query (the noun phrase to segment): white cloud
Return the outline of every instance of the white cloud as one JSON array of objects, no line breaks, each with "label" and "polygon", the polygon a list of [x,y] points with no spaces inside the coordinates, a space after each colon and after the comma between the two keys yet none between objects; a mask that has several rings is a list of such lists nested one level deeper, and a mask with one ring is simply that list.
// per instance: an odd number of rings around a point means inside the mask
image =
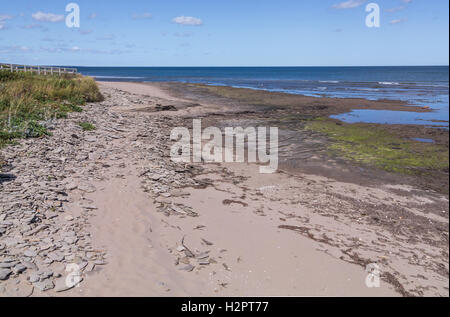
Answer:
[{"label": "white cloud", "polygon": [[51,13],[46,13],[39,11],[37,12],[32,14],[32,18],[37,21],[48,22],[59,22],[64,21],[64,15],[58,15]]},{"label": "white cloud", "polygon": [[182,25],[193,25],[198,26],[203,24],[202,20],[198,18],[186,16],[181,16],[174,18],[172,21],[175,23]]},{"label": "white cloud", "polygon": [[401,23],[406,21],[406,19],[393,19],[395,20],[391,20],[389,23],[393,25]]},{"label": "white cloud", "polygon": [[4,14],[0,14],[0,22],[1,22],[12,19],[13,17],[9,15]]},{"label": "white cloud", "polygon": [[6,22],[4,22],[13,18],[13,17],[9,15],[4,14],[0,14],[0,30],[4,30],[8,27],[6,27]]},{"label": "white cloud", "polygon": [[386,8],[386,12],[392,13],[395,12],[401,11],[407,8],[410,3],[412,3],[412,0],[402,0],[401,2],[405,4],[403,5],[387,9]]},{"label": "white cloud", "polygon": [[132,18],[136,20],[143,19],[152,19],[152,17],[153,17],[151,13],[142,13],[138,14],[134,14],[133,13]]},{"label": "white cloud", "polygon": [[354,8],[358,7],[363,4],[367,0],[350,0],[346,1],[333,5],[333,8],[338,9],[347,9]]},{"label": "white cloud", "polygon": [[32,49],[26,46],[21,46],[17,47],[17,49],[23,52],[28,52],[32,51]]},{"label": "white cloud", "polygon": [[63,47],[49,48],[41,47],[41,51],[42,50],[52,53],[71,52],[77,53],[96,54],[100,54],[104,55],[107,54],[111,55],[118,54],[124,54],[132,52],[128,50],[111,49],[113,50],[102,50],[87,48],[81,48],[77,46],[72,46],[74,47]]},{"label": "white cloud", "polygon": [[74,52],[81,52],[82,50],[79,46],[66,47],[64,43],[64,45],[60,45],[55,47],[45,47],[41,46],[40,49],[42,51],[50,53],[55,53]]},{"label": "white cloud", "polygon": [[97,14],[95,13],[91,13],[90,15],[89,13],[88,19],[92,19],[91,20],[96,18],[97,16]]},{"label": "white cloud", "polygon": [[26,53],[34,51],[30,48],[26,46],[15,45],[13,46],[6,46],[0,47],[0,50],[6,53],[14,53],[21,52]]}]

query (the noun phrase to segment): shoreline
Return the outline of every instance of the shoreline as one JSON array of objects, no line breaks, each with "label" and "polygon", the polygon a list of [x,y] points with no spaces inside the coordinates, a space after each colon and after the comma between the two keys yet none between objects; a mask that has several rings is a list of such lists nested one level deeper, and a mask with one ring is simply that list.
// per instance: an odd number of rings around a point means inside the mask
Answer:
[{"label": "shoreline", "polygon": [[[329,169],[323,174],[324,162],[308,164],[304,155],[300,155],[300,160],[293,162],[297,156],[295,152],[310,152],[314,154],[325,154],[322,161],[337,159],[347,170],[359,165],[360,158],[369,155],[378,155],[374,162],[361,166],[369,169],[377,164],[388,164],[384,169],[388,171],[379,178],[380,169],[362,177],[357,172],[348,176],[338,172],[331,174],[341,180],[356,179],[362,183],[367,183],[367,179],[393,179],[388,175],[394,170],[402,169],[402,163],[391,165],[383,159],[384,155],[390,155],[390,143],[395,144],[392,148],[397,149],[397,144],[401,143],[404,151],[400,156],[407,155],[411,147],[418,153],[424,152],[418,157],[424,160],[428,156],[436,156],[445,159],[443,153],[448,152],[449,140],[449,130],[444,128],[419,125],[379,124],[365,123],[347,123],[328,117],[333,114],[344,113],[355,107],[366,109],[404,109],[408,111],[411,106],[404,106],[401,101],[375,101],[355,99],[326,98],[326,99],[227,87],[218,87],[193,84],[165,83],[139,83],[136,87],[157,87],[181,100],[185,100],[185,104],[179,107],[177,114],[186,117],[202,117],[202,113],[207,113],[206,123],[220,128],[226,120],[234,127],[233,116],[238,114],[242,121],[264,126],[275,125],[285,132],[285,139],[296,138],[298,143],[318,138],[323,146],[319,150],[314,146],[300,146],[296,144],[290,153],[286,153],[285,159],[290,162],[284,166],[291,172],[298,170],[304,173],[312,170],[322,176],[329,176]],[[435,163],[423,168],[425,173],[419,172],[420,177],[409,177],[411,173],[405,169],[397,178],[408,184],[422,184],[426,188],[437,190],[448,195],[448,165],[434,172]],[[349,142],[357,141],[361,143],[359,135],[373,130],[375,142],[377,138],[383,139],[386,154],[365,152],[354,154]],[[351,154],[341,153],[325,155],[336,141],[326,136],[327,132],[331,137],[337,133],[345,133],[347,138],[337,144]],[[435,142],[430,146],[414,139],[431,139]],[[416,111],[430,111],[416,106]],[[118,85],[126,87],[127,83]],[[370,146],[380,146],[380,144],[374,144]],[[413,169],[412,174],[416,173]]]},{"label": "shoreline", "polygon": [[[237,89],[259,91],[274,94],[280,94],[296,96],[304,98],[332,100],[336,101],[341,100],[353,105],[353,107],[346,107],[346,111],[340,111],[331,114],[340,114],[340,118],[337,119],[351,123],[360,123],[393,124],[423,125],[432,127],[448,129],[448,121],[445,114],[445,105],[442,109],[442,102],[446,103],[448,109],[448,101],[441,101],[425,99],[420,99],[414,94],[405,99],[409,95],[408,89],[418,89],[419,86],[424,89],[428,86],[421,87],[419,83],[411,83],[410,87],[404,87],[405,83],[373,82],[361,82],[361,84],[370,85],[382,85],[396,87],[400,85],[405,91],[390,92],[386,91],[387,95],[394,94],[387,98],[380,94],[376,96],[371,94],[369,88],[366,92],[363,88],[359,94],[349,93],[343,95],[338,91],[327,93],[318,91],[313,87],[300,89],[296,92],[288,89],[280,89],[262,88],[245,85],[236,85],[224,83],[195,83],[187,81],[153,80],[149,81],[141,80],[128,80],[124,77],[122,80],[118,79],[112,80],[112,82],[130,82],[138,84],[155,84],[176,86],[177,85],[194,85],[206,87],[223,87]],[[413,113],[426,113],[433,114],[429,118],[412,116],[408,119],[391,119],[387,118],[385,122],[379,121],[383,119],[378,117],[377,121],[370,121],[370,114],[364,114],[364,110],[401,111],[398,113],[392,112],[400,117],[402,111]],[[339,80],[310,80],[311,82],[324,83],[342,83]],[[362,110],[358,115],[361,119],[358,121],[351,120],[353,113]],[[108,78],[98,78],[98,82],[108,82]],[[418,121],[426,121],[427,123],[422,124]],[[360,101],[359,104],[354,104],[354,101]],[[354,84],[358,84],[358,82],[347,82]],[[348,89],[353,90],[352,86],[350,85]],[[376,104],[384,104],[381,107]],[[361,106],[365,104],[369,104],[366,106]],[[435,116],[440,113],[439,117]],[[381,89],[374,89],[377,91]]]},{"label": "shoreline", "polygon": [[[18,288],[22,294],[37,296],[246,296],[250,295],[273,296],[448,296],[448,236],[448,196],[418,188],[415,184],[382,177],[370,184],[359,181],[376,173],[370,170],[353,172],[341,161],[315,160],[322,149],[313,148],[303,159],[310,174],[296,168],[297,174],[282,172],[265,176],[258,173],[255,164],[189,164],[181,166],[170,161],[168,136],[172,127],[184,125],[195,116],[202,116],[207,123],[254,123],[274,108],[263,106],[262,113],[253,106],[236,111],[224,98],[210,98],[187,91],[174,93],[155,85],[99,83],[106,101],[87,105],[81,114],[71,113],[68,119],[57,122],[53,136],[35,140],[20,140],[18,148],[8,147],[4,151],[15,179],[3,182],[0,198],[6,207],[18,201],[25,205],[26,199],[14,189],[25,181],[30,192],[43,178],[32,177],[27,151],[36,152],[39,157],[51,157],[50,163],[45,160],[33,160],[34,167],[44,175],[56,174],[41,190],[51,193],[53,188],[65,188],[66,197],[61,203],[64,211],[60,214],[47,211],[41,223],[53,229],[74,232],[77,240],[64,251],[62,263],[45,264],[47,252],[41,240],[46,229],[32,238],[39,255],[32,257],[42,271],[51,270],[55,276],[66,274],[60,264],[77,263],[84,268],[81,287],[56,294],[52,288],[44,293],[28,282],[26,275],[14,276],[0,284],[8,294]],[[370,263],[380,263],[382,288],[367,288],[365,266]],[[82,119],[93,123],[96,131],[82,132],[77,124]],[[60,249],[68,243],[55,238],[51,248]],[[340,180],[341,176],[362,173],[361,178]],[[23,251],[21,243],[12,247],[19,256]],[[312,132],[308,139],[325,141]],[[8,237],[21,230],[13,226]],[[178,111],[164,111],[171,104]],[[342,175],[332,175],[338,169]],[[281,127],[287,131],[291,124]],[[326,175],[316,174],[321,169]],[[316,110],[309,109],[311,117]]]},{"label": "shoreline", "polygon": [[[229,85],[194,83],[175,81],[131,81],[123,80],[109,81],[105,79],[99,80],[95,77],[93,77],[98,83],[111,84],[116,84],[120,85],[125,84],[130,84],[156,86],[161,88],[164,87],[172,87],[172,89],[181,87],[195,87],[226,88],[230,88],[236,90],[262,92],[270,94],[283,95],[302,98],[306,101],[317,99],[336,101],[350,102],[351,105],[356,107],[355,109],[371,109],[412,112],[425,113],[434,111],[433,109],[412,104],[405,100],[395,99],[380,99],[374,100],[357,97],[341,97],[321,95],[319,96],[310,96],[299,93],[292,93],[285,91],[279,91],[267,89],[250,87],[245,87]],[[449,122],[444,120],[433,120],[436,121]],[[176,93],[173,89],[172,93]]]}]

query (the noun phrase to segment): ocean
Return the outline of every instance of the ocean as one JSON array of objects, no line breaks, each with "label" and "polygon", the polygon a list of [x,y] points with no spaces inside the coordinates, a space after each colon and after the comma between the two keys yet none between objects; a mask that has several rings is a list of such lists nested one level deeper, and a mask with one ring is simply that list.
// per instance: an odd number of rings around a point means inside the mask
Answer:
[{"label": "ocean", "polygon": [[449,66],[399,66],[397,67],[77,67],[80,73],[94,77],[100,81],[171,82],[179,82],[198,83],[256,89],[319,97],[354,98],[363,98],[371,100],[388,99],[403,100],[413,105],[426,106],[434,110],[428,113],[396,111],[370,110],[357,110],[332,117],[348,122],[362,122],[396,124],[417,124],[439,126],[448,128],[449,112]]}]

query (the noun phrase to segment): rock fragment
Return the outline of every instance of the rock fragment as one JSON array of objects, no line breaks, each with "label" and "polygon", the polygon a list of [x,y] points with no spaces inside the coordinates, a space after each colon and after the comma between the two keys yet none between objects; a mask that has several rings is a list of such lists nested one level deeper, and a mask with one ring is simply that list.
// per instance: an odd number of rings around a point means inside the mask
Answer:
[{"label": "rock fragment", "polygon": [[0,268],[0,280],[6,280],[12,272],[10,269]]}]

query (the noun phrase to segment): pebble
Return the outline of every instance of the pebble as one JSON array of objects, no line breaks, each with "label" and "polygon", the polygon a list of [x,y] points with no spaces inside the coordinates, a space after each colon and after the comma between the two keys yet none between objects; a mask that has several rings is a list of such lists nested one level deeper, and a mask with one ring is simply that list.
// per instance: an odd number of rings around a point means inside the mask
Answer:
[{"label": "pebble", "polygon": [[6,280],[12,272],[10,269],[8,269],[0,268],[0,280]]},{"label": "pebble", "polygon": [[183,271],[192,272],[194,270],[195,266],[188,264],[188,265],[181,268],[179,269]]},{"label": "pebble", "polygon": [[25,256],[29,257],[33,257],[37,256],[37,252],[32,250],[26,250],[24,253]]},{"label": "pebble", "polygon": [[176,197],[183,197],[188,196],[191,194],[187,192],[180,190],[176,189],[171,191],[171,196]]},{"label": "pebble", "polygon": [[64,259],[64,255],[62,253],[56,252],[52,252],[47,255],[49,259],[51,259],[53,261],[62,262]]},{"label": "pebble", "polygon": [[92,193],[96,191],[96,189],[93,185],[89,184],[82,184],[78,186],[78,189],[85,192],[90,193]]},{"label": "pebble", "polygon": [[201,253],[195,256],[197,259],[205,259],[209,257],[209,252],[203,252],[205,253]]},{"label": "pebble", "polygon": [[74,217],[70,215],[66,215],[68,216],[64,216],[66,217],[64,218],[66,221],[70,221],[74,220]]},{"label": "pebble", "polygon": [[207,240],[202,238],[201,240],[207,245],[210,246],[214,245],[213,244],[213,243]]},{"label": "pebble", "polygon": [[80,272],[81,271],[82,271],[87,267],[89,263],[85,261],[82,262],[78,264]]},{"label": "pebble", "polygon": [[22,261],[22,263],[27,269],[34,270],[38,271],[38,266],[34,263],[27,261]]},{"label": "pebble", "polygon": [[89,262],[84,271],[87,272],[92,272],[94,270],[95,266],[95,264],[91,262]]},{"label": "pebble", "polygon": [[78,240],[78,238],[76,237],[67,237],[63,240],[67,243],[70,244],[75,244]]},{"label": "pebble", "polygon": [[18,261],[13,261],[15,262],[6,262],[0,263],[0,269],[3,268],[8,269],[13,267],[19,263]]},{"label": "pebble", "polygon": [[46,291],[54,288],[54,284],[52,280],[46,279],[46,280],[38,282],[33,283],[33,286],[40,290],[44,292]]},{"label": "pebble", "polygon": [[15,274],[19,274],[25,271],[28,268],[25,265],[21,264],[16,264],[18,265],[14,266],[13,271]]},{"label": "pebble", "polygon": [[28,280],[32,283],[34,283],[40,281],[40,277],[38,273],[32,272],[34,273],[32,273],[28,276]]},{"label": "pebble", "polygon": [[182,252],[186,249],[182,246],[178,246],[176,250],[179,252]]},{"label": "pebble", "polygon": [[74,183],[70,183],[66,185],[66,190],[73,190],[77,189],[78,185]]}]

